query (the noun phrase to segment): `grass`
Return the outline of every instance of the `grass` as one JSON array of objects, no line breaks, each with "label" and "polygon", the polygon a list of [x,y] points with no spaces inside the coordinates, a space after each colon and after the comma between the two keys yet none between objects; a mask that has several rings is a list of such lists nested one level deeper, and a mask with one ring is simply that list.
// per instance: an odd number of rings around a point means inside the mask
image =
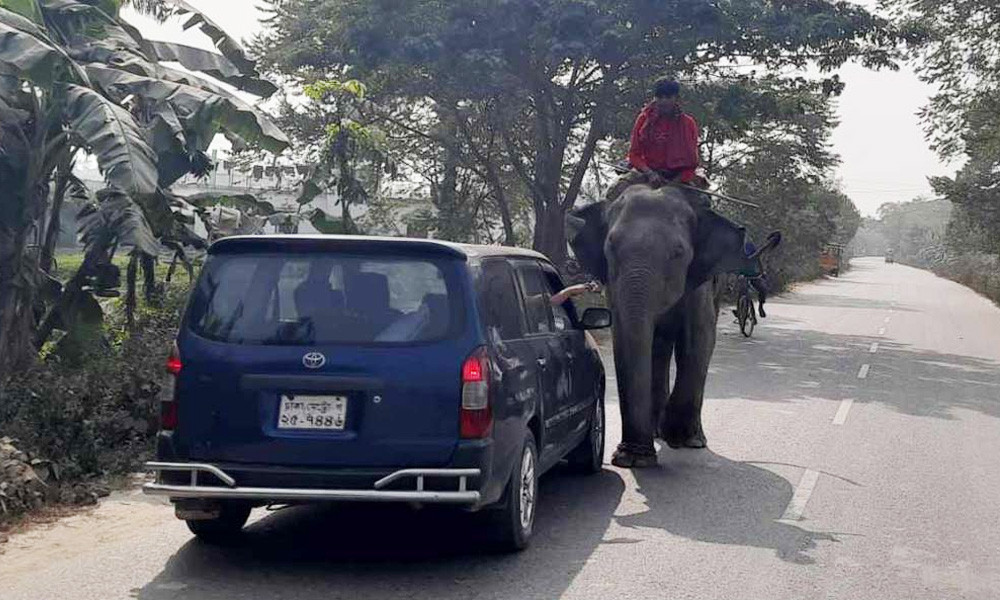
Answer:
[{"label": "grass", "polygon": [[[56,263],[53,275],[62,281],[66,281],[78,271],[84,260],[84,252],[65,252],[56,254],[55,259]],[[128,255],[122,254],[114,256],[113,263],[120,268],[123,282],[126,275],[129,259]],[[158,281],[164,281],[169,269],[169,260],[157,260],[156,269],[156,277]],[[186,284],[187,276],[182,265],[178,264],[175,270],[174,281],[178,280]]]}]

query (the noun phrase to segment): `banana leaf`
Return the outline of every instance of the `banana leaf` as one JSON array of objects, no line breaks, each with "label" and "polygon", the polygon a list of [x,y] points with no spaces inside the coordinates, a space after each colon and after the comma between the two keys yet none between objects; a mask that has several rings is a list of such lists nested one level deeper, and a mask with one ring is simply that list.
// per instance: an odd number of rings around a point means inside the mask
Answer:
[{"label": "banana leaf", "polygon": [[143,50],[141,43],[122,27],[118,20],[97,6],[78,0],[38,0],[43,13],[48,19],[49,27],[58,32],[70,53],[82,46],[100,47],[107,51],[126,50],[141,54]]},{"label": "banana leaf", "polygon": [[98,202],[85,205],[78,215],[79,236],[89,253],[96,244],[127,246],[134,248],[138,252],[151,256],[158,256],[160,247],[141,207],[127,195],[118,190],[109,189],[100,192]]},{"label": "banana leaf", "polygon": [[62,112],[67,129],[78,144],[97,157],[99,167],[109,185],[135,195],[151,195],[156,192],[158,178],[157,157],[144,138],[143,131],[129,112],[109,100],[92,89],[68,84],[65,88],[66,104]]},{"label": "banana leaf", "polygon": [[157,60],[177,62],[187,69],[204,73],[214,78],[230,84],[239,89],[258,96],[266,98],[272,96],[278,90],[277,86],[270,82],[255,76],[255,72],[249,75],[240,71],[230,60],[223,55],[180,44],[154,41],[150,43]]},{"label": "banana leaf", "polygon": [[309,172],[302,183],[302,189],[299,196],[296,198],[296,202],[301,205],[308,204],[321,194],[328,184],[331,174],[329,167],[324,162],[310,167]]},{"label": "banana leaf", "polygon": [[44,22],[35,0],[0,0],[0,21],[10,26],[40,38],[47,37],[43,30]]},{"label": "banana leaf", "polygon": [[315,229],[324,234],[346,234],[351,233],[345,225],[342,219],[336,219],[329,216],[322,209],[315,209],[309,217],[309,221]]},{"label": "banana leaf", "polygon": [[271,215],[275,213],[274,204],[259,200],[254,194],[231,194],[209,193],[199,193],[183,197],[187,202],[198,208],[202,209],[218,205],[225,206],[238,209],[245,213],[260,215]]},{"label": "banana leaf", "polygon": [[56,80],[62,67],[68,67],[68,57],[52,44],[23,30],[8,24],[10,12],[0,9],[0,63],[5,64],[19,76],[45,88],[51,87]]},{"label": "banana leaf", "polygon": [[201,11],[184,0],[163,0],[164,2],[173,6],[173,13],[179,15],[190,15],[189,19],[183,26],[185,30],[195,27],[199,27],[203,33],[211,39],[217,49],[243,73],[248,74],[256,73],[256,62],[250,59],[245,51],[237,40],[226,34],[224,30],[211,20]]},{"label": "banana leaf", "polygon": [[202,146],[192,144],[191,135],[195,134],[202,139],[206,148],[216,133],[227,130],[276,154],[283,152],[290,144],[284,133],[264,114],[233,95],[222,96],[193,86],[136,75],[97,65],[88,65],[87,70],[89,76],[107,90],[114,90],[121,94],[133,94],[153,102],[166,102],[172,106],[184,125],[189,148]]}]

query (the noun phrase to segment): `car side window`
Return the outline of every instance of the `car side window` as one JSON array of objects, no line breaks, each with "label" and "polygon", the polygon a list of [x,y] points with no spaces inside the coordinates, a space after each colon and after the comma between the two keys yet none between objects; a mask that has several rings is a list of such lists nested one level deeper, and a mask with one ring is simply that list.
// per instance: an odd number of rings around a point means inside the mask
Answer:
[{"label": "car side window", "polygon": [[[557,332],[570,331],[573,327],[575,313],[572,300],[569,300],[562,305],[551,306],[554,326]],[[562,291],[565,287],[559,276],[554,269],[543,267],[543,273],[550,295],[554,295]]]},{"label": "car side window", "polygon": [[533,262],[518,262],[517,269],[521,282],[525,308],[525,314],[529,333],[538,334],[551,333],[554,328],[551,317],[552,313],[550,301],[552,294],[538,264]]},{"label": "car side window", "polygon": [[481,279],[479,304],[485,326],[491,338],[502,340],[512,340],[524,337],[522,324],[521,305],[515,282],[513,268],[504,260],[494,260],[483,263]]}]

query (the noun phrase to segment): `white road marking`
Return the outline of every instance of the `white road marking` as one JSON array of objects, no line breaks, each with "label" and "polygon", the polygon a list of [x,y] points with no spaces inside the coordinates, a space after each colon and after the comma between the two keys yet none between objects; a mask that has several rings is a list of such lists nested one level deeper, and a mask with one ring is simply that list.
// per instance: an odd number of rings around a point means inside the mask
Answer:
[{"label": "white road marking", "polygon": [[858,379],[867,379],[871,366],[870,364],[863,364],[860,369],[858,375]]},{"label": "white road marking", "polygon": [[885,335],[886,329],[887,328],[883,327],[879,329],[878,335],[882,336]]},{"label": "white road marking", "polygon": [[781,519],[787,521],[800,521],[806,506],[812,494],[819,477],[819,472],[808,468],[803,475]]},{"label": "white road marking", "polygon": [[891,320],[891,317],[887,316],[884,320],[884,323],[888,324]]},{"label": "white road marking", "polygon": [[872,355],[878,352],[880,344],[877,342],[873,343],[872,344],[869,351]]},{"label": "white road marking", "polygon": [[843,399],[833,420],[833,425],[844,425],[851,407],[852,407],[854,400],[852,399]]}]

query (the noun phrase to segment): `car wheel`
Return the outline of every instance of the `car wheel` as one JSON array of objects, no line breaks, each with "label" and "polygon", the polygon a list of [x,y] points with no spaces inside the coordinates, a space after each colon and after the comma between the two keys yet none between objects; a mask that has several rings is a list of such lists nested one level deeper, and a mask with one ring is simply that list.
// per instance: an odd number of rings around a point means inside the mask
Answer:
[{"label": "car wheel", "polygon": [[248,519],[251,511],[251,506],[244,504],[223,503],[218,518],[206,520],[186,520],[187,527],[199,540],[212,544],[225,544],[237,538]]},{"label": "car wheel", "polygon": [[491,533],[499,551],[511,552],[523,550],[529,545],[533,530],[538,496],[538,471],[537,450],[533,433],[527,432],[520,456],[508,482],[505,496],[497,510],[492,513]]},{"label": "car wheel", "polygon": [[595,474],[601,472],[603,465],[603,460],[605,448],[605,414],[603,397],[595,403],[594,410],[590,418],[588,435],[580,443],[568,456],[569,465],[576,471],[582,474]]}]

